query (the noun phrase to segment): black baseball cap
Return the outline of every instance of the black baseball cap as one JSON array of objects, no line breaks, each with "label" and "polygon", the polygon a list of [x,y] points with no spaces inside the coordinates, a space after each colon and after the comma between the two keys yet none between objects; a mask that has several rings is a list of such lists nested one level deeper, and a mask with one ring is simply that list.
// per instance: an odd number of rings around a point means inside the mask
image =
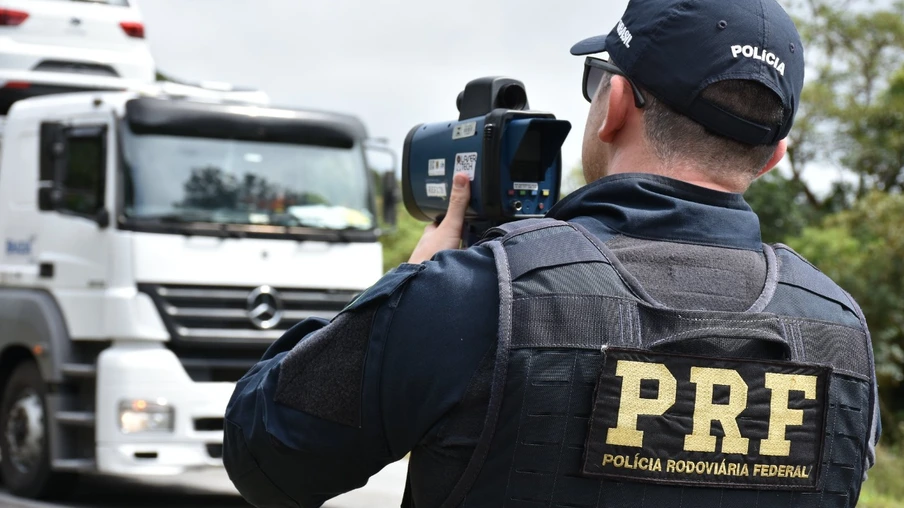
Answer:
[{"label": "black baseball cap", "polygon": [[[798,108],[804,81],[804,50],[798,30],[790,17],[775,0],[630,0],[623,16],[609,34],[589,38],[574,45],[570,51],[574,56],[607,52],[611,61],[638,85],[675,110],[718,134],[751,145],[773,144],[786,137],[790,131]],[[763,125],[743,119],[701,98],[699,93],[708,86],[721,80],[752,80],[765,85],[779,96],[784,107],[783,121],[778,125]]]}]

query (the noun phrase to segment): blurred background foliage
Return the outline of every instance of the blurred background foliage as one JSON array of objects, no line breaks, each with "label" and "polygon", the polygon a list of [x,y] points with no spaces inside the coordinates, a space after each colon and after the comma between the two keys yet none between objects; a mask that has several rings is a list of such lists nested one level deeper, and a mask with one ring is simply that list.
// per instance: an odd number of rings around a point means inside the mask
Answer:
[{"label": "blurred background foliage", "polygon": [[[786,243],[847,289],[862,306],[871,330],[880,384],[883,425],[883,460],[864,490],[863,507],[904,506],[904,484],[895,480],[903,461],[893,453],[904,440],[904,256],[904,56],[904,1],[832,0],[786,0],[782,2],[795,17],[804,39],[808,67],[806,85],[795,126],[790,136],[788,154],[780,167],[754,183],[745,195],[750,205],[760,215],[764,241]],[[411,217],[400,204],[398,229],[383,237],[386,270],[406,260],[425,225]],[[567,194],[584,184],[579,164],[563,176],[563,193]]]}]

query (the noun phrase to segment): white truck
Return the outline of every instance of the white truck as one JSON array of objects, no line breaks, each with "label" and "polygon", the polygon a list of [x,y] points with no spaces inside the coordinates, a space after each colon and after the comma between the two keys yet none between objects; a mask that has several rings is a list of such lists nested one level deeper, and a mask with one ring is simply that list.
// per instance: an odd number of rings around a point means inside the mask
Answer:
[{"label": "white truck", "polygon": [[[37,498],[63,494],[83,472],[122,475],[175,475],[190,469],[221,467],[223,416],[235,382],[258,360],[268,345],[292,325],[310,316],[331,317],[383,274],[375,179],[366,162],[367,132],[356,117],[323,112],[291,110],[215,99],[178,99],[166,94],[128,91],[56,93],[16,100],[0,123],[0,431],[0,471],[4,485],[16,495]],[[395,184],[384,185],[383,207],[390,222],[397,197]],[[395,182],[392,170],[383,181]]]}]

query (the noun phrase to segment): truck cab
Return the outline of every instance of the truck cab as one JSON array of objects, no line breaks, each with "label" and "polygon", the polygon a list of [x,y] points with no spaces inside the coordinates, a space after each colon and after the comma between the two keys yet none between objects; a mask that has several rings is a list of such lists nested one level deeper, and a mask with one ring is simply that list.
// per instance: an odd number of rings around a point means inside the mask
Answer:
[{"label": "truck cab", "polygon": [[[236,381],[258,360],[270,343],[295,324],[309,317],[331,318],[383,274],[375,181],[365,155],[368,136],[364,125],[354,116],[227,101],[189,99],[136,91],[91,91],[48,95],[15,102],[0,127],[0,230],[3,236],[0,263],[0,471],[11,492],[33,498],[63,492],[82,472],[121,475],[174,475],[193,469],[222,466],[223,415]],[[382,199],[386,211],[394,209],[397,189],[390,182]]]}]

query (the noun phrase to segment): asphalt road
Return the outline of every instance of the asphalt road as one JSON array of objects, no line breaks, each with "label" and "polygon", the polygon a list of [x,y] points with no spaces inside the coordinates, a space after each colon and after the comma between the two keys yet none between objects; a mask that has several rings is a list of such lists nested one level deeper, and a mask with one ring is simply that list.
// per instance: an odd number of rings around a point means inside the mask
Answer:
[{"label": "asphalt road", "polygon": [[[57,503],[36,502],[17,499],[0,490],[0,508],[245,508],[250,507],[237,493],[223,470],[183,474],[177,478],[163,478],[135,480],[127,480],[97,477],[84,479],[76,493],[67,502]],[[405,482],[407,462],[401,461],[388,466],[370,480],[366,486],[329,501],[324,508],[397,508],[400,504]]]}]

